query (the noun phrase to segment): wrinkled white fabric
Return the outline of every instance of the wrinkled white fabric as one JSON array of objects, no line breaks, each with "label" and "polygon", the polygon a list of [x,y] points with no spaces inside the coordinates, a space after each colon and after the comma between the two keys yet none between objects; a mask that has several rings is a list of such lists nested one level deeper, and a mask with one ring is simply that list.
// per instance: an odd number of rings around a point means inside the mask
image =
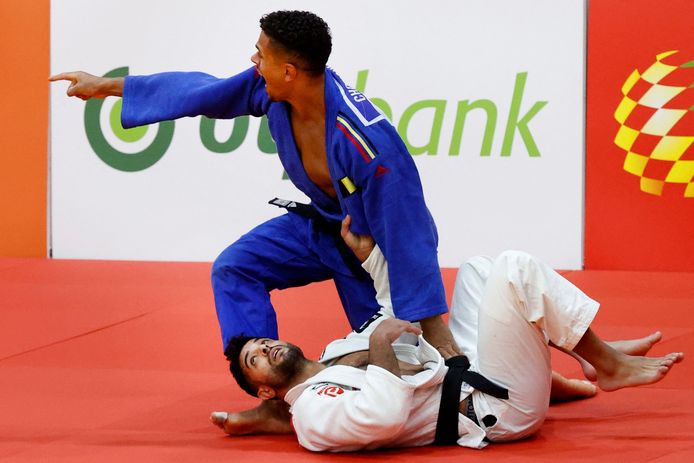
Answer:
[{"label": "wrinkled white fabric", "polygon": [[496,425],[484,429],[490,441],[507,441],[520,439],[536,432],[544,421],[549,403],[551,384],[551,368],[548,341],[570,350],[576,345],[596,315],[599,304],[553,270],[530,255],[519,251],[506,251],[494,259],[487,257],[474,257],[461,266],[457,276],[449,321],[449,325],[456,341],[478,372],[509,390],[509,400],[500,400],[477,391],[473,392],[473,403],[478,419],[490,414],[497,418]]},{"label": "wrinkled white fabric", "polygon": [[[457,342],[471,361],[472,368],[509,390],[509,400],[499,400],[476,391],[464,382],[461,392],[461,401],[471,393],[478,419],[491,414],[498,419],[492,427],[480,427],[459,413],[459,445],[480,449],[486,445],[485,436],[492,441],[514,440],[531,434],[537,430],[544,420],[549,400],[551,373],[547,341],[551,341],[570,350],[578,342],[597,312],[598,304],[553,271],[525,253],[509,251],[494,259],[479,257],[467,261],[458,272],[449,324]],[[423,365],[425,370],[415,375],[399,377],[377,366],[369,365],[366,370],[337,365],[331,366],[288,392],[284,399],[290,404],[294,427],[300,444],[312,451],[347,451],[385,447],[418,446],[430,444],[434,439],[440,399],[441,383],[447,369],[439,353],[422,338],[403,336],[393,346],[399,360]],[[373,278],[381,311],[360,329],[328,345],[320,359],[327,364],[346,354],[367,349],[370,334],[385,319],[393,316],[389,293],[387,264],[377,246],[363,265]]]}]

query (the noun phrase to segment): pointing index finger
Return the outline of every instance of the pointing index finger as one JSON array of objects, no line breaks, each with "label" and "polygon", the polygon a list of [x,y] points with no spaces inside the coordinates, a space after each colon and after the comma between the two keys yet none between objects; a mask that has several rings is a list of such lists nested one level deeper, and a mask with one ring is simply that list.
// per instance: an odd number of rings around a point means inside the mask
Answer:
[{"label": "pointing index finger", "polygon": [[54,81],[65,80],[69,80],[74,83],[77,79],[76,74],[71,72],[66,72],[68,73],[62,73],[54,75],[49,77],[49,81],[53,82]]}]

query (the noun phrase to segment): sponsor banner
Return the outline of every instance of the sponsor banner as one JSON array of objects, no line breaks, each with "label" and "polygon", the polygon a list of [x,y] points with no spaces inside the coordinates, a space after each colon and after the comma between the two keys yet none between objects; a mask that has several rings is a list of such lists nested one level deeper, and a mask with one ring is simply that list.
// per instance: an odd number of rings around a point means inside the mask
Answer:
[{"label": "sponsor banner", "polygon": [[[258,20],[262,14],[278,9],[308,9],[322,16],[332,28],[334,45],[329,63],[347,83],[368,96],[388,117],[408,145],[420,171],[427,201],[439,227],[441,265],[452,267],[474,254],[495,254],[506,248],[524,249],[560,268],[582,267],[584,2],[543,0],[443,1],[430,4],[414,1],[351,2],[349,10],[340,5],[315,0],[251,2],[161,0],[108,2],[91,0],[64,0],[52,2],[52,72],[82,69],[101,75],[145,74],[170,70],[198,70],[222,77],[247,69],[259,34]],[[266,202],[272,197],[306,200],[284,177],[265,119],[243,117],[230,122],[191,118],[128,130],[119,127],[120,99],[87,102],[64,97],[65,84],[52,85],[52,249],[55,257],[112,259],[211,260],[227,245],[262,221],[281,213]]]},{"label": "sponsor banner", "polygon": [[590,3],[588,65],[586,207],[586,267],[599,269],[660,270],[694,271],[694,155],[694,30],[691,23],[694,7],[691,1],[683,0],[655,3],[645,0],[603,0]]}]

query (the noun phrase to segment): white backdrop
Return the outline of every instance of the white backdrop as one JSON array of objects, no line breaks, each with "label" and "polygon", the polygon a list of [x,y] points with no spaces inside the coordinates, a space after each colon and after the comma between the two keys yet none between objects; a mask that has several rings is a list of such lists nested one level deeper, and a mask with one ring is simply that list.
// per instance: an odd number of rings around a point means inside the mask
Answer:
[{"label": "white backdrop", "polygon": [[[388,101],[397,128],[407,107],[422,100],[445,100],[438,149],[414,156],[424,183],[425,196],[439,228],[441,266],[452,267],[473,254],[494,254],[508,247],[530,251],[557,268],[576,269],[582,267],[585,4],[583,0],[542,0],[352,1],[347,9],[338,3],[315,0],[250,2],[167,0],[52,0],[51,5],[51,72],[81,69],[100,75],[126,65],[134,75],[171,70],[198,70],[225,77],[250,67],[260,15],[278,9],[308,9],[322,16],[332,28],[334,47],[329,63],[349,85],[355,85],[359,71],[369,71],[364,94]],[[260,222],[281,212],[265,203],[274,196],[302,200],[306,199],[285,179],[277,156],[260,152],[256,140],[260,121],[253,118],[244,143],[232,153],[213,153],[204,147],[199,136],[200,118],[177,120],[171,145],[157,164],[139,172],[124,172],[108,166],[92,151],[85,134],[83,101],[65,97],[66,82],[51,86],[51,226],[53,257],[66,258],[157,260],[211,260],[227,245]],[[487,118],[483,109],[474,110],[467,115],[458,154],[450,155],[458,101],[488,100],[498,111],[489,157],[480,155]],[[500,156],[518,76],[526,77],[523,92],[516,91],[517,122],[528,114],[527,129],[541,155],[531,157],[519,130],[511,126],[514,137],[509,156]],[[427,145],[435,121],[434,109],[423,109],[412,116],[405,137],[415,146]],[[156,131],[153,126],[134,148],[106,133],[109,143],[126,153],[147,145]],[[234,122],[217,123],[217,139],[226,139]],[[109,124],[102,110],[103,128]],[[109,97],[103,108],[114,105]]]}]

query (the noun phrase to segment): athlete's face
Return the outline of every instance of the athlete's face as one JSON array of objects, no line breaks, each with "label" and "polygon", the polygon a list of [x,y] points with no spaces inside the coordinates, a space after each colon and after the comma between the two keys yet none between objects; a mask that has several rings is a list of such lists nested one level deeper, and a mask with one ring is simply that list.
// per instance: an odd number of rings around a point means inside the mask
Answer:
[{"label": "athlete's face", "polygon": [[255,65],[260,75],[263,76],[266,82],[266,90],[269,96],[272,101],[282,101],[286,95],[288,80],[288,66],[294,66],[287,62],[286,54],[273,45],[269,37],[262,31],[256,44],[256,52],[252,55],[251,60]]},{"label": "athlete's face", "polygon": [[253,338],[242,348],[239,358],[242,371],[245,377],[253,384],[257,386],[266,386],[276,389],[286,387],[291,379],[299,372],[301,366],[306,360],[301,349],[294,345],[281,341],[264,338]]}]

